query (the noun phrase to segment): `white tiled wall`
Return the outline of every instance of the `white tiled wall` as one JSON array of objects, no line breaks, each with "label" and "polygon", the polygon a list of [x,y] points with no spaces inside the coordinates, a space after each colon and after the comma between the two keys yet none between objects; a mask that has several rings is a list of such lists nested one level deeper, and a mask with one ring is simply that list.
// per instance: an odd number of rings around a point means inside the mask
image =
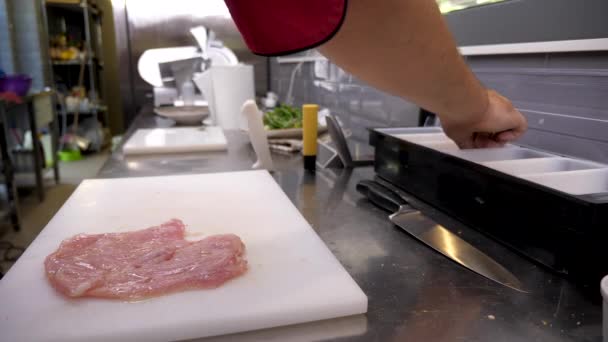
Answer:
[{"label": "white tiled wall", "polygon": [[[389,127],[410,127],[418,125],[419,109],[418,107],[400,98],[386,94],[370,86],[345,72],[330,62],[306,62],[300,67],[300,71],[295,74],[293,85],[293,93],[294,105],[298,106],[304,103],[315,103],[323,107],[329,108],[352,133],[352,139],[364,142],[368,140],[368,128]],[[297,63],[279,63],[274,57],[271,62],[271,89],[279,95],[281,101],[285,101],[287,96],[292,72],[297,67]]]},{"label": "white tiled wall", "polygon": [[521,140],[522,144],[571,156],[598,161],[604,163],[608,162],[608,95],[608,52],[580,52],[578,53],[563,53],[468,57],[467,60],[479,78],[487,87],[495,89],[511,99],[517,108],[528,118],[529,130]]},{"label": "white tiled wall", "polygon": [[[562,154],[604,163],[608,163],[608,52],[585,52],[577,53],[538,54],[468,57],[467,61],[482,82],[489,88],[495,89],[509,97],[529,120],[529,130],[519,142],[525,145]],[[325,73],[331,77],[326,81],[319,78],[320,70],[310,62],[304,64],[296,75],[293,88],[295,104],[314,102],[332,109],[353,132],[354,137],[361,140],[367,139],[367,127],[407,127],[417,125],[418,107],[404,100],[381,92],[356,79],[330,63]],[[274,58],[271,64],[271,87],[284,100],[289,84],[291,73],[297,64],[291,63],[279,64]]]}]

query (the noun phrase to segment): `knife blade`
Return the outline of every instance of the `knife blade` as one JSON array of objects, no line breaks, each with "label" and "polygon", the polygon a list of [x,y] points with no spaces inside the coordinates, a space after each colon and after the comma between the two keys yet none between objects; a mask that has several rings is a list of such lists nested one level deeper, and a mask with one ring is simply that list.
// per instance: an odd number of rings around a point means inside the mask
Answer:
[{"label": "knife blade", "polygon": [[518,278],[496,261],[449,230],[437,223],[409,204],[404,195],[400,191],[390,184],[384,185],[376,181],[364,180],[357,184],[356,189],[378,207],[393,213],[388,217],[394,224],[431,248],[464,267],[476,273],[500,284],[521,292],[526,292]]}]

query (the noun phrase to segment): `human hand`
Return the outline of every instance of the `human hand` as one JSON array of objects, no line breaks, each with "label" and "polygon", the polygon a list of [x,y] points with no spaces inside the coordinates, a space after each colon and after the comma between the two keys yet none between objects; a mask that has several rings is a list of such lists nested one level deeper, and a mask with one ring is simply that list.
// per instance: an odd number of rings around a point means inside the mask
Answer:
[{"label": "human hand", "polygon": [[488,106],[485,112],[480,116],[463,121],[457,118],[448,120],[442,119],[442,125],[447,135],[461,148],[480,148],[501,147],[505,144],[515,140],[522,136],[527,129],[527,120],[513,105],[509,100],[492,90],[487,90],[488,98]]}]

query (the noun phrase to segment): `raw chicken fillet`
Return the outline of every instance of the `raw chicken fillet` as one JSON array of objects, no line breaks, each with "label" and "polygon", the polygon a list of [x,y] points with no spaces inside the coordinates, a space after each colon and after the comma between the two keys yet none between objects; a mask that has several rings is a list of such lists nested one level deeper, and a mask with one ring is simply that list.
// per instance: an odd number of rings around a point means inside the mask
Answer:
[{"label": "raw chicken fillet", "polygon": [[247,263],[243,256],[245,247],[240,238],[233,234],[210,236],[198,241],[185,241],[185,226],[180,220],[174,219],[158,226],[132,232],[89,235],[78,235],[63,241],[58,250],[46,258],[45,265],[47,278],[56,290],[68,297],[93,297],[134,300],[190,289],[216,288],[229,280],[242,274],[247,270]]}]

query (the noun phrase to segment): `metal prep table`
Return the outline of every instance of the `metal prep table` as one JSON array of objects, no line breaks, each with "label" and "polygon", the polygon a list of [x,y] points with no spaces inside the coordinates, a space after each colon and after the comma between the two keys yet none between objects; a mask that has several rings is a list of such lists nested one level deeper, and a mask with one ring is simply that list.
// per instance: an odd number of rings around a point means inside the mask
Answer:
[{"label": "metal prep table", "polygon": [[[392,226],[387,218],[388,214],[372,206],[354,190],[358,180],[374,177],[373,167],[352,170],[318,170],[315,176],[302,171],[300,156],[273,155],[277,169],[273,176],[300,211],[369,297],[369,312],[363,316],[350,317],[213,338],[204,341],[302,340],[385,341],[601,341],[602,308],[599,299],[590,295],[599,292],[599,287],[581,289],[482,235],[419,202],[428,215],[459,233],[462,237],[498,259],[512,270],[530,291],[526,295],[496,284],[459,266]],[[255,157],[245,133],[230,130],[227,134],[229,152],[188,155],[125,157],[119,147],[100,171],[98,178],[134,177],[249,170]],[[173,122],[153,116],[151,109],[143,109],[125,135],[126,139],[138,128],[167,127]]]},{"label": "metal prep table", "polygon": [[[44,91],[36,93],[31,93],[21,98],[22,104],[9,103],[0,99],[0,151],[3,166],[2,173],[7,190],[11,223],[15,230],[20,230],[20,225],[19,212],[15,178],[15,172],[10,149],[8,137],[9,125],[9,113],[15,110],[19,110],[25,107],[29,129],[32,133],[32,137],[33,149],[31,155],[36,189],[39,201],[43,201],[45,196],[43,174],[44,169],[43,164],[44,158],[41,154],[41,142],[37,133],[39,129],[39,123],[36,118],[37,117],[34,102],[40,98],[49,97],[52,105],[55,94],[51,91]],[[56,120],[53,114],[49,125],[52,142],[53,170],[55,183],[59,184],[59,170],[57,154],[58,138],[58,129]]]}]

